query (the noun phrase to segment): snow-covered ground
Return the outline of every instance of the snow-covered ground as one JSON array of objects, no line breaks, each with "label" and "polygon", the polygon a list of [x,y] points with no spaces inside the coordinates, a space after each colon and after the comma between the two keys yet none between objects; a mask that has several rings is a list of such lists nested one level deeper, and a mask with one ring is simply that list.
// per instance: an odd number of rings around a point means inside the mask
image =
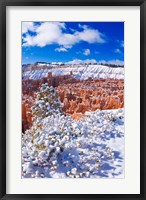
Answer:
[{"label": "snow-covered ground", "polygon": [[79,121],[73,120],[70,116],[66,116],[59,114],[52,115],[34,123],[30,130],[27,130],[25,134],[22,135],[22,177],[25,178],[124,178],[124,109],[119,109],[115,110],[105,110],[103,111],[97,110],[93,112],[86,112],[82,119]]},{"label": "snow-covered ground", "polygon": [[68,67],[60,68],[44,69],[39,70],[23,71],[22,78],[23,80],[30,79],[36,79],[34,80],[40,79],[44,77],[47,77],[48,73],[48,72],[52,72],[53,77],[54,76],[70,74],[71,70],[74,78],[78,78],[82,80],[85,80],[89,78],[111,78],[120,79],[124,79],[124,68],[121,67],[115,68],[110,67],[101,65],[88,65],[90,66],[78,67]]}]

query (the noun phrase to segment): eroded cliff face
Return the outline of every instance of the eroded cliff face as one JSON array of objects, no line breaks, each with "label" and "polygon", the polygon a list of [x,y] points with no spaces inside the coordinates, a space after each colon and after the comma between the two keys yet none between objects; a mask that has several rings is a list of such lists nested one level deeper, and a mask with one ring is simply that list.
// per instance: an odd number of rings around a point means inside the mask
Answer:
[{"label": "eroded cliff face", "polygon": [[124,88],[124,84],[123,80],[105,79],[100,79],[96,80],[93,80],[81,81],[77,83],[74,83],[60,84],[56,89],[59,94],[61,102],[64,104],[63,111],[70,114],[77,113],[84,113],[87,111],[94,111],[97,109],[105,110],[108,109],[113,109],[122,108],[124,105],[124,93],[123,95]]},{"label": "eroded cliff face", "polygon": [[31,107],[33,106],[34,102],[34,97],[29,95],[29,94],[27,95],[23,95],[22,98],[22,130],[23,132],[27,129],[31,127],[32,123],[32,114]]},{"label": "eroded cliff face", "polygon": [[102,79],[94,79],[82,80],[72,78],[71,74],[69,75],[58,76],[52,77],[52,73],[48,73],[48,78],[43,78],[39,80],[22,80],[22,90],[23,94],[22,99],[22,121],[23,131],[30,127],[32,124],[32,117],[31,108],[34,103],[34,98],[35,92],[37,92],[43,83],[48,83],[49,86],[53,86],[58,93],[61,101],[63,105],[62,109],[65,115],[72,115],[73,119],[79,120],[86,111],[94,111],[98,109],[104,110],[111,109],[116,109],[124,107],[124,79],[108,79],[110,78]]}]

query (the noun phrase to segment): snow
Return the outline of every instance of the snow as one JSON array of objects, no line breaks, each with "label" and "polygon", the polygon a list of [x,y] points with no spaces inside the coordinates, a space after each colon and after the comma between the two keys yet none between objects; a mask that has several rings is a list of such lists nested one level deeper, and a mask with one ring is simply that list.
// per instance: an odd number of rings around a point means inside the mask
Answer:
[{"label": "snow", "polygon": [[118,109],[114,110],[97,110],[93,112],[86,112],[80,121],[73,120],[71,116],[67,116],[57,113],[34,122],[33,126],[22,135],[22,177],[25,178],[124,178],[124,109]]},{"label": "snow", "polygon": [[47,69],[24,71],[23,74],[23,80],[29,79],[33,79],[37,80],[43,78],[43,77],[47,77],[48,73],[48,72],[52,72],[53,77],[54,76],[65,75],[70,74],[71,70],[74,78],[79,78],[77,79],[85,80],[89,78],[111,78],[120,79],[124,79],[124,68],[120,67],[114,68],[106,66],[100,65],[87,65],[89,66],[85,66],[63,67],[59,67],[55,68]]}]

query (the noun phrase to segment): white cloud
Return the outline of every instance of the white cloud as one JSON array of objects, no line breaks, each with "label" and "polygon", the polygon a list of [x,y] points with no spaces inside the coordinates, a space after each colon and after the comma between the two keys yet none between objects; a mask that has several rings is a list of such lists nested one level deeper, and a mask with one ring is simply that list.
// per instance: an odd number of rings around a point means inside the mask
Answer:
[{"label": "white cloud", "polygon": [[22,22],[22,34],[27,33],[29,31],[35,31],[35,27],[36,28],[33,22]]},{"label": "white cloud", "polygon": [[74,59],[74,60],[67,62],[67,64],[82,64],[82,60],[78,59]]},{"label": "white cloud", "polygon": [[90,55],[90,49],[85,49],[83,53],[83,54],[87,56]]},{"label": "white cloud", "polygon": [[76,30],[72,28],[68,28],[73,32],[77,31]]},{"label": "white cloud", "polygon": [[87,25],[83,25],[79,24],[78,27],[83,29],[87,29],[89,27]]},{"label": "white cloud", "polygon": [[89,63],[93,64],[98,62],[94,59],[87,59],[83,61],[85,64],[91,64]]},{"label": "white cloud", "polygon": [[75,44],[79,42],[79,38],[74,35],[75,34],[70,34],[62,33],[61,38],[60,36],[57,40],[57,43],[60,45],[62,45],[66,47],[69,47],[67,46],[71,47]]},{"label": "white cloud", "polygon": [[91,64],[89,63],[93,64],[98,62],[94,59],[87,59],[85,60],[75,59],[66,63],[69,64]]},{"label": "white cloud", "polygon": [[76,37],[81,41],[84,41],[90,43],[105,43],[104,36],[104,35],[97,30],[88,28],[89,27],[85,27],[83,31],[81,32],[75,32]]},{"label": "white cloud", "polygon": [[117,65],[124,65],[124,61],[116,59],[117,60],[111,60],[107,61],[103,60],[98,61],[98,63],[108,64]]},{"label": "white cloud", "polygon": [[57,40],[58,42],[58,38],[60,38],[62,34],[62,29],[65,29],[65,25],[64,23],[54,22],[45,22],[36,28],[36,35],[32,36],[32,35],[27,34],[25,38],[23,39],[25,43],[24,42],[24,46],[36,46],[43,47],[50,44],[56,43]]},{"label": "white cloud", "polygon": [[[34,23],[27,22],[30,24],[24,24],[23,27],[23,34],[25,31],[26,35],[24,36],[23,37],[23,46],[36,46],[43,47],[47,45],[53,44],[59,44],[57,45],[62,46],[65,48],[70,48],[77,43],[81,42],[79,41],[84,41],[88,43],[103,43],[105,42],[104,37],[104,35],[97,30],[93,29],[90,28],[86,26],[82,26],[83,31],[75,31],[72,33],[67,33],[65,32],[67,28],[66,27],[65,23],[57,22],[46,22],[42,23],[39,25],[35,26]],[[35,33],[35,35],[30,35],[27,31],[29,30],[33,30]]]},{"label": "white cloud", "polygon": [[68,50],[66,48],[62,47],[58,48],[56,48],[55,51],[62,52],[67,52]]},{"label": "white cloud", "polygon": [[119,49],[115,49],[115,51],[113,52],[121,54],[121,50]]},{"label": "white cloud", "polygon": [[122,40],[116,40],[116,41],[120,47],[124,48],[124,41]]}]

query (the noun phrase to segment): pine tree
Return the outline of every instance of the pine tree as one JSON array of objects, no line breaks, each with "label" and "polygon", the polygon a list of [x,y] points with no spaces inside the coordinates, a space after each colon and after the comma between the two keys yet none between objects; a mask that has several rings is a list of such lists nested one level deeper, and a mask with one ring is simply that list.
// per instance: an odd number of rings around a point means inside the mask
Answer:
[{"label": "pine tree", "polygon": [[61,108],[61,104],[59,100],[58,94],[51,85],[51,87],[48,86],[48,83],[44,83],[46,84],[42,84],[39,91],[35,94],[35,102],[33,107],[31,108],[32,110],[33,121],[37,119],[42,119],[48,116],[60,113],[62,113]]}]

